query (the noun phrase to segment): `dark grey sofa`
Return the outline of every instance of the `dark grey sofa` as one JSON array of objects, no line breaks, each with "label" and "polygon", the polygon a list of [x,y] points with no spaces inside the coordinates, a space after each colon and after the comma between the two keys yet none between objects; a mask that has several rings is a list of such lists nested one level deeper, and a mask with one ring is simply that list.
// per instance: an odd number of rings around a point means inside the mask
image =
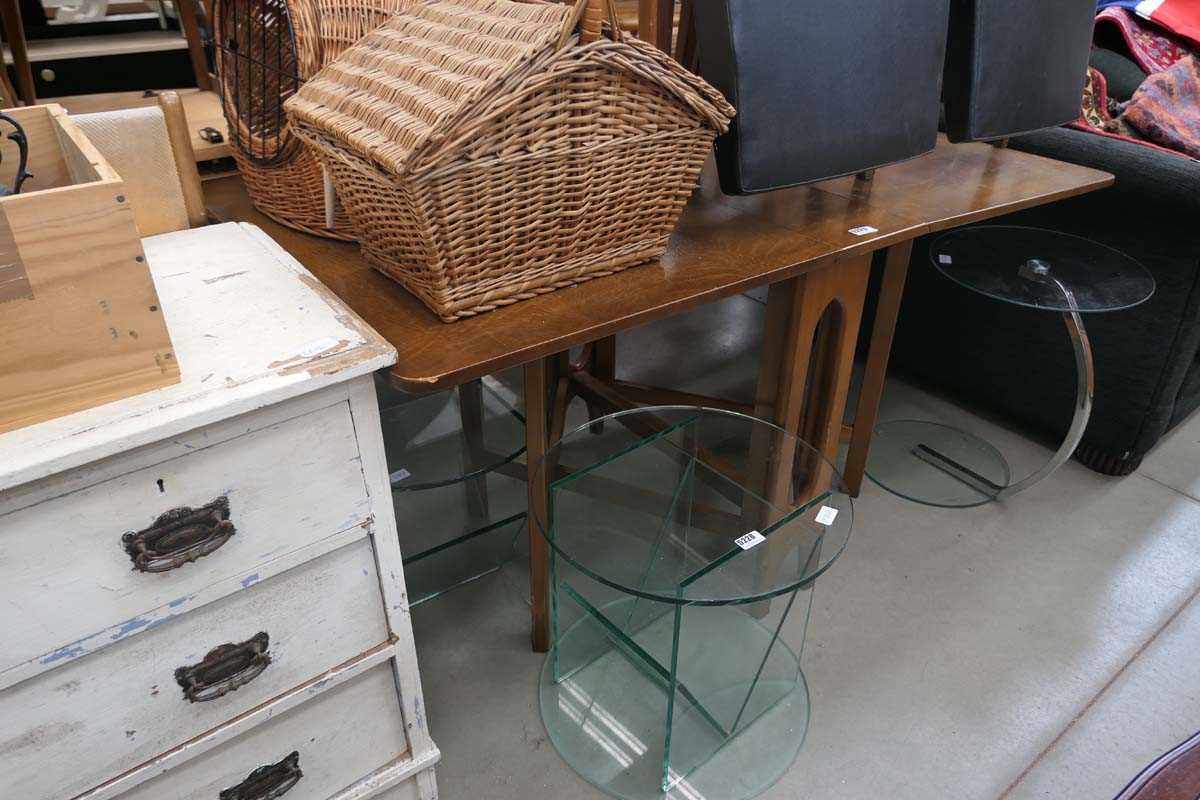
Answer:
[{"label": "dark grey sofa", "polygon": [[[1111,172],[1118,180],[1113,188],[1008,216],[992,224],[1018,224],[1058,230],[1097,240],[1140,259],[1157,278],[1157,293],[1149,302],[1129,311],[1089,316],[1086,322],[1095,352],[1097,380],[1094,414],[1076,458],[1098,472],[1119,476],[1134,471],[1161,436],[1200,406],[1200,162],[1130,143],[1061,127],[1014,138],[1011,147]],[[996,414],[1047,440],[1061,439],[1070,423],[1075,384],[1072,353],[1061,319],[1056,314],[1023,310],[970,293],[936,273],[928,262],[928,239],[916,244],[891,362],[902,374]]]}]

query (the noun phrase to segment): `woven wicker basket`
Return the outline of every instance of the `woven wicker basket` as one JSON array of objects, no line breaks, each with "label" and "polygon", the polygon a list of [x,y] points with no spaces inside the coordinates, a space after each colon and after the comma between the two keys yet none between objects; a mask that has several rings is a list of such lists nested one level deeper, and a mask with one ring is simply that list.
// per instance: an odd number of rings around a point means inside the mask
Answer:
[{"label": "woven wicker basket", "polygon": [[215,54],[224,111],[233,140],[233,153],[253,204],[265,214],[290,227],[332,238],[355,239],[348,217],[340,204],[335,204],[330,228],[323,170],[311,152],[293,136],[282,109],[283,102],[324,65],[392,15],[415,0],[216,0],[214,6]]},{"label": "woven wicker basket", "polygon": [[717,134],[726,129],[734,111],[717,91],[656,48],[620,33],[610,0],[580,0],[574,5],[506,0],[421,0],[371,33],[314,76],[286,105],[294,130],[326,166],[355,227],[367,259],[409,289],[447,323],[639,264],[660,257]]}]

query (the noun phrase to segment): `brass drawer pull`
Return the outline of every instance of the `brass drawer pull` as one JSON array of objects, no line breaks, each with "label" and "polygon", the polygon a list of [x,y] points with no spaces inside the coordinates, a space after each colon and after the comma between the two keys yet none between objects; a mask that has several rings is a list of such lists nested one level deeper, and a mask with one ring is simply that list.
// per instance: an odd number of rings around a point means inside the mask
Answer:
[{"label": "brass drawer pull", "polygon": [[294,787],[303,776],[299,763],[299,752],[293,752],[276,764],[262,766],[254,770],[240,783],[235,786],[222,790],[219,794],[219,800],[270,800],[281,797]]},{"label": "brass drawer pull", "polygon": [[177,668],[174,677],[183,690],[184,697],[191,702],[203,702],[216,699],[248,683],[262,673],[272,660],[268,652],[269,638],[267,632],[261,632],[241,644],[227,643],[212,649],[199,664]]},{"label": "brass drawer pull", "polygon": [[171,570],[210,554],[222,546],[237,531],[229,519],[230,515],[228,498],[223,496],[200,508],[180,507],[161,514],[150,527],[138,532],[129,531],[122,536],[122,545],[133,562],[135,570],[145,572],[163,572]]}]

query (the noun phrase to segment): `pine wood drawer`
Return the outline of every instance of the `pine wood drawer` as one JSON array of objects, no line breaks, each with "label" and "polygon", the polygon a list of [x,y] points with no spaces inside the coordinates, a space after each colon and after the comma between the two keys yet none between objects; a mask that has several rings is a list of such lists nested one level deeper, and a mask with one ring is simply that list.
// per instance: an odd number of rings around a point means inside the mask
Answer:
[{"label": "pine wood drawer", "polygon": [[[245,434],[0,517],[0,582],[6,600],[1,604],[0,689],[120,641],[320,553],[321,542],[344,530],[360,530],[371,513],[349,406],[343,401]],[[121,539],[126,532],[148,529],[163,513],[183,507],[199,508],[220,499],[227,504],[229,519],[236,531],[210,553],[166,571],[138,572]],[[150,569],[170,566],[152,559],[142,563]],[[221,540],[216,535],[202,547]]]},{"label": "pine wood drawer", "polygon": [[[408,749],[391,661],[385,661],[340,685],[326,691],[275,718],[118,796],[120,800],[217,800],[222,791],[242,784],[255,769],[282,764],[291,754],[302,775],[286,797],[325,800],[387,764],[404,757]],[[267,786],[289,779],[288,769],[282,765],[263,779]]]},{"label": "pine wood drawer", "polygon": [[[160,626],[0,692],[0,771],[7,796],[36,799],[71,798],[222,724],[390,639],[371,539],[359,539],[346,546]],[[206,701],[188,702],[177,678],[177,669],[197,665],[219,645],[247,642],[261,632],[268,634],[269,665],[238,689]],[[237,664],[227,674],[251,675]]]}]

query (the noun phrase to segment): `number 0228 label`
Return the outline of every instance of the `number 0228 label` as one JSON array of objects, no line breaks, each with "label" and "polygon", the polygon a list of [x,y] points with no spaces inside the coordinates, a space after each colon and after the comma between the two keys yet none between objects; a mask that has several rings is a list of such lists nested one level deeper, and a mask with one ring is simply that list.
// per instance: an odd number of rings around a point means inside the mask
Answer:
[{"label": "number 0228 label", "polygon": [[735,543],[743,550],[748,550],[765,541],[765,537],[758,531],[752,531],[735,539]]}]

